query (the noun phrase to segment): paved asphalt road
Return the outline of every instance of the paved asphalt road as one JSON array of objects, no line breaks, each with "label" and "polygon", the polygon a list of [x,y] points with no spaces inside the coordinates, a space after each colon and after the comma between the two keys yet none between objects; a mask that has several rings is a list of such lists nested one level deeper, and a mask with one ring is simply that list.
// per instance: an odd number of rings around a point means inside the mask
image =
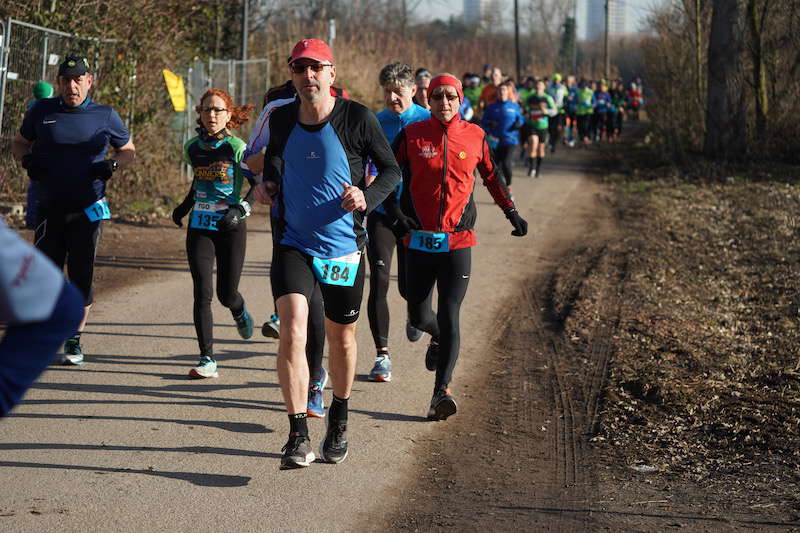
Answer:
[{"label": "paved asphalt road", "polygon": [[[137,283],[137,269],[131,269],[130,285],[99,296],[83,341],[88,363],[81,367],[50,366],[13,415],[0,423],[0,532],[166,531],[170,532],[329,531],[371,530],[384,517],[408,503],[399,500],[397,488],[414,482],[418,445],[434,432],[447,431],[447,422],[433,423],[424,419],[434,378],[423,366],[427,340],[409,344],[404,335],[405,309],[394,286],[390,291],[392,315],[391,339],[395,379],[386,385],[366,382],[374,352],[366,316],[366,289],[358,333],[360,355],[351,406],[349,459],[338,465],[318,463],[298,471],[278,471],[279,459],[288,428],[275,368],[277,342],[259,336],[246,341],[238,337],[229,312],[214,302],[220,378],[200,381],[187,380],[187,372],[196,360],[197,347],[192,322],[191,280],[186,265],[162,264],[158,276],[144,284]],[[531,229],[527,238],[510,237],[511,228],[482,185],[477,187],[479,245],[474,249],[472,283],[462,310],[462,351],[454,385],[455,395],[470,393],[462,384],[476,361],[486,354],[493,336],[494,317],[545,256],[544,238],[572,221],[571,199],[585,182],[575,158],[545,161],[549,174],[537,181],[517,174],[513,193]],[[261,224],[251,222],[246,265],[240,288],[258,323],[273,310],[267,274],[271,252],[270,237]],[[315,449],[324,433],[324,420],[309,420]]]}]

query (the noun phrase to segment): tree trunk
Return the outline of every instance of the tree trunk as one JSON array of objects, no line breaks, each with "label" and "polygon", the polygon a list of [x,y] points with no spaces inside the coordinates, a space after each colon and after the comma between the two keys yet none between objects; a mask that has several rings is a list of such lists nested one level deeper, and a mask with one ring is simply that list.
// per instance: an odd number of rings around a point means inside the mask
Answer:
[{"label": "tree trunk", "polygon": [[752,72],[754,92],[756,103],[756,130],[758,138],[763,138],[767,128],[768,106],[768,92],[763,44],[763,37],[766,19],[769,7],[769,0],[765,0],[763,9],[759,17],[757,0],[748,0],[747,11],[748,27],[750,31],[752,58]]},{"label": "tree trunk", "polygon": [[747,146],[747,135],[739,81],[741,49],[741,34],[739,27],[742,10],[742,0],[714,0],[713,2],[708,54],[708,76],[706,124],[704,151],[707,156],[717,158],[742,154]]}]

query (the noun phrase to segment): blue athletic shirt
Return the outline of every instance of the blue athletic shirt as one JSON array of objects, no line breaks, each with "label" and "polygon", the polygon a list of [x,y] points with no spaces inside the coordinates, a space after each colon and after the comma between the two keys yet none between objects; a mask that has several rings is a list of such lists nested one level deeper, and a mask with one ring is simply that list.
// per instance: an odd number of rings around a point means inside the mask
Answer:
[{"label": "blue athletic shirt", "polygon": [[22,137],[33,142],[32,153],[47,171],[39,181],[37,187],[41,204],[49,211],[66,213],[77,212],[82,210],[105,196],[105,183],[101,180],[90,178],[90,165],[105,159],[109,145],[119,149],[131,140],[128,131],[118,114],[110,107],[98,104],[87,97],[83,104],[74,108],[68,107],[58,98],[40,99],[26,112],[20,131]]},{"label": "blue athletic shirt", "polygon": [[519,141],[519,130],[525,122],[520,106],[516,103],[510,100],[504,101],[498,100],[486,107],[481,124],[490,136],[498,139],[498,146],[518,145]]},{"label": "blue athletic shirt", "polygon": [[[366,243],[367,237],[364,222],[365,216],[389,195],[400,179],[400,169],[376,118],[366,107],[351,100],[337,98],[328,121],[318,125],[307,126],[298,123],[299,101],[276,108],[272,113],[269,123],[269,139],[265,155],[265,179],[279,183],[279,221],[276,240],[281,244],[293,247],[311,256],[326,259],[341,257],[361,250]],[[367,205],[366,211],[347,212],[341,207],[343,182],[363,189]],[[368,158],[376,164],[378,175],[369,187],[365,187],[365,171]]]},{"label": "blue athletic shirt", "polygon": [[[376,114],[378,120],[389,144],[393,143],[398,134],[406,126],[421,121],[426,120],[430,118],[430,111],[413,102],[410,108],[398,114],[386,109]],[[395,194],[398,201],[402,192],[402,180],[395,188]],[[375,208],[375,211],[385,214],[385,210],[382,204]],[[375,175],[373,167],[370,172]]]}]

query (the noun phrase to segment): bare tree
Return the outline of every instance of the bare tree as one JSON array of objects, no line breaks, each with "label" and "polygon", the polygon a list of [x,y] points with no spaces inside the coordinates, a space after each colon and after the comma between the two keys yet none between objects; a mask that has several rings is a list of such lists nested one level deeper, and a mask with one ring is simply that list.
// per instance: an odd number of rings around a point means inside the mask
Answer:
[{"label": "bare tree", "polygon": [[711,157],[724,157],[742,153],[747,144],[747,134],[743,119],[744,115],[739,78],[741,62],[741,36],[742,0],[713,0],[713,5],[708,54],[708,79],[706,125],[704,152]]}]

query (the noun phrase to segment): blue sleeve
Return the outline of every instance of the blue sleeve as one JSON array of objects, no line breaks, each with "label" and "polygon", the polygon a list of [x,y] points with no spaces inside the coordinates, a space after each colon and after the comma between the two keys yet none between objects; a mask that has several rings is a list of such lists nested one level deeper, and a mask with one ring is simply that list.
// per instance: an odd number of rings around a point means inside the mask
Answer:
[{"label": "blue sleeve", "polygon": [[110,113],[108,119],[108,132],[110,139],[110,144],[115,148],[119,148],[130,142],[130,136],[127,128],[121,119],[119,115],[114,109],[110,109]]}]

